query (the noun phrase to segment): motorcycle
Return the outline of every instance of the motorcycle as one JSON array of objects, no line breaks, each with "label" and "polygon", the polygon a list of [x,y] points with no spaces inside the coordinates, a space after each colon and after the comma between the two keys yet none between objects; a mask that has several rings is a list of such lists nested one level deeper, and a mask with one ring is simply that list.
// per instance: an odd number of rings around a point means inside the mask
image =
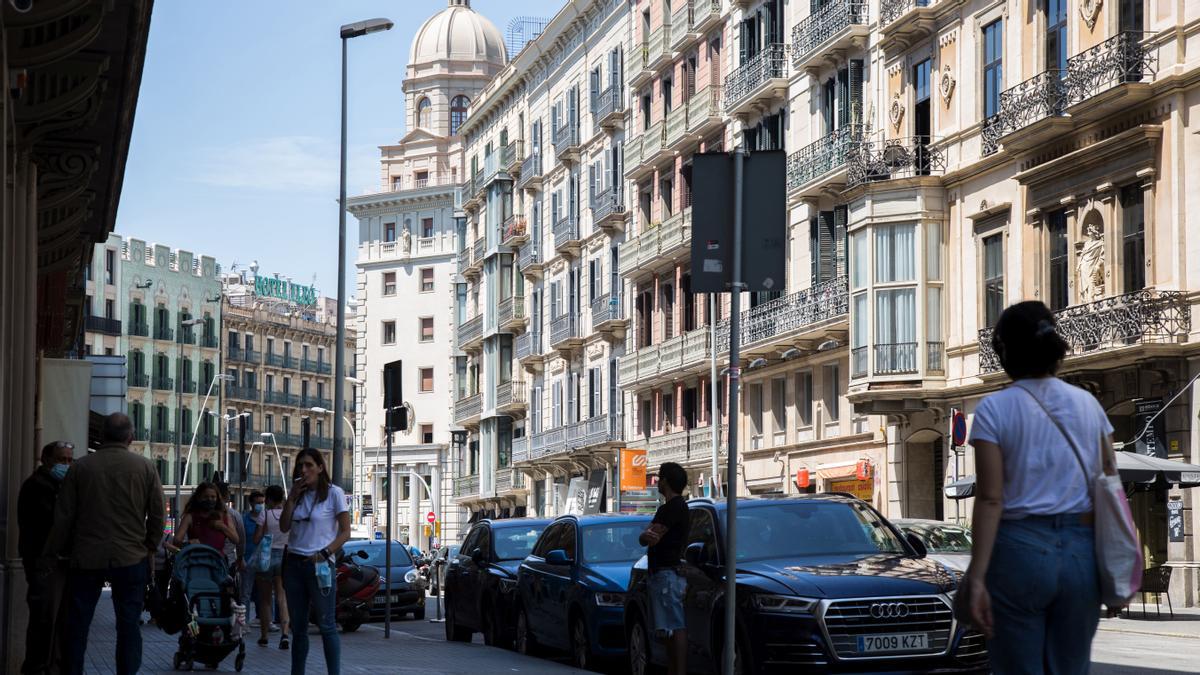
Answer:
[{"label": "motorcycle", "polygon": [[[378,594],[381,588],[381,577],[373,567],[362,567],[354,558],[368,559],[368,554],[364,551],[359,551],[352,556],[340,554],[336,562],[336,622],[341,625],[343,632],[353,632],[368,620],[374,597]],[[316,624],[315,608],[310,614],[310,621]]]}]

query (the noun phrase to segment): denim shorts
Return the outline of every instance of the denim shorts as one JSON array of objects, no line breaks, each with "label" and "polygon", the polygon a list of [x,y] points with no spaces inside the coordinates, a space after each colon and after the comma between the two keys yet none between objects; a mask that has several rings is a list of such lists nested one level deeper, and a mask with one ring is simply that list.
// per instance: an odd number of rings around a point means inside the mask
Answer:
[{"label": "denim shorts", "polygon": [[686,629],[683,607],[686,579],[673,568],[655,571],[648,579],[648,590],[655,633],[660,636],[670,636],[674,631]]},{"label": "denim shorts", "polygon": [[283,549],[271,549],[270,566],[268,570],[264,572],[260,571],[256,572],[256,577],[264,579],[272,579],[281,576],[281,569],[283,557]]}]

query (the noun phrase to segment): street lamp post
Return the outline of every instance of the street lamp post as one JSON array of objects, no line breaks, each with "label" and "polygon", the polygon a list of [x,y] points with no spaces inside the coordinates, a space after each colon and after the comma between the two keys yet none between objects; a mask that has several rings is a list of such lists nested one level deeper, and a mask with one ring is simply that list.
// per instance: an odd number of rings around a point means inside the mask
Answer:
[{"label": "street lamp post", "polygon": [[[172,516],[177,519],[179,510],[181,485],[184,479],[184,473],[181,466],[181,438],[183,413],[182,390],[182,362],[184,337],[183,332],[185,327],[189,328],[203,323],[203,319],[196,318],[180,321],[180,334],[177,338],[177,351],[175,392],[176,398],[176,429],[174,441],[174,458],[176,471],[174,497],[172,508]],[[189,447],[189,462],[191,451]]]},{"label": "street lamp post", "polygon": [[[279,451],[274,432],[263,432],[260,434],[262,438],[270,438],[275,451],[276,456],[282,483],[286,498],[288,492],[289,480],[284,476],[283,471],[282,457]],[[256,443],[261,444],[261,442]]]},{"label": "street lamp post", "polygon": [[[213,389],[218,381],[234,381],[233,375],[225,374],[217,374],[211,382],[202,404],[199,417],[190,442],[187,457],[184,463],[184,468],[185,474],[190,465],[201,420],[203,420],[205,415],[212,414],[207,407],[207,403],[212,393]],[[228,473],[228,468],[226,465],[226,473]]]},{"label": "street lamp post", "polygon": [[[338,251],[338,270],[337,291],[334,412],[339,416],[344,415],[345,342],[345,332],[346,220],[347,142],[347,43],[349,39],[372,33],[389,30],[394,26],[389,19],[377,18],[344,25],[340,27],[341,49],[341,122]],[[342,431],[340,425],[335,425],[333,441],[333,482],[340,486],[343,460],[342,453]]]}]

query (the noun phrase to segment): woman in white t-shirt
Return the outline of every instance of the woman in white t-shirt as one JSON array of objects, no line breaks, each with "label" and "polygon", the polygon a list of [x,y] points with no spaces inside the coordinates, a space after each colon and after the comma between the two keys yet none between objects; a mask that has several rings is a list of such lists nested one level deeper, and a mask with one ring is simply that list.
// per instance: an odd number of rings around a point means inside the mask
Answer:
[{"label": "woman in white t-shirt", "polygon": [[[282,575],[283,554],[288,542],[288,533],[282,531],[280,526],[283,512],[284,490],[278,484],[266,487],[266,508],[258,519],[258,526],[255,538],[255,545],[260,544],[265,536],[270,536],[270,565],[266,571],[257,571],[255,580],[258,594],[258,615],[260,619],[260,638],[257,644],[264,646],[268,645],[268,634],[271,622],[272,592],[278,605],[278,620],[281,632],[279,649],[289,649],[290,621]],[[269,617],[265,621],[262,617]]]},{"label": "woman in white t-shirt", "polygon": [[[283,507],[280,522],[281,531],[288,534],[288,549],[283,561],[283,582],[290,614],[293,620],[292,675],[304,675],[309,644],[307,628],[310,607],[314,610],[322,639],[328,675],[337,675],[340,671],[340,639],[336,623],[336,589],[334,557],[350,536],[350,519],[343,490],[332,483],[322,455],[313,448],[305,448],[296,455],[295,483]],[[318,577],[325,579],[329,586],[322,589]]]},{"label": "woman in white t-shirt", "polygon": [[973,623],[987,635],[992,669],[996,673],[1087,673],[1092,643],[1099,619],[1100,597],[1093,524],[1092,480],[1101,470],[1116,475],[1110,422],[1095,396],[1054,376],[1069,347],[1057,331],[1054,317],[1044,304],[1032,300],[1007,307],[996,324],[992,345],[1013,385],[983,399],[974,413],[971,437],[976,456],[977,481],[973,525],[972,561],[959,592],[968,603]]}]

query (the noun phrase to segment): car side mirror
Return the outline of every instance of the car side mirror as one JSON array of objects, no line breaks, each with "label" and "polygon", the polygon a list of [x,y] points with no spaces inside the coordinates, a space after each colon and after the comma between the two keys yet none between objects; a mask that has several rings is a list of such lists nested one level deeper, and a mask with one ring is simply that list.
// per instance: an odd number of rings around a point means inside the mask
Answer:
[{"label": "car side mirror", "polygon": [[475,547],[471,552],[470,557],[475,564],[481,565],[485,562],[483,553],[481,548]]},{"label": "car side mirror", "polygon": [[354,554],[357,557],[364,560],[368,559],[370,557],[368,553],[364,550],[360,550]]},{"label": "car side mirror", "polygon": [[702,566],[704,562],[704,543],[697,542],[688,545],[685,550],[684,559],[690,565],[698,567]]},{"label": "car side mirror", "polygon": [[558,565],[569,565],[572,561],[567,555],[566,550],[556,549],[548,552],[545,559],[547,564]]},{"label": "car side mirror", "polygon": [[918,558],[925,558],[928,554],[928,550],[924,542],[918,536],[910,532],[905,535],[906,540],[915,551]]}]

